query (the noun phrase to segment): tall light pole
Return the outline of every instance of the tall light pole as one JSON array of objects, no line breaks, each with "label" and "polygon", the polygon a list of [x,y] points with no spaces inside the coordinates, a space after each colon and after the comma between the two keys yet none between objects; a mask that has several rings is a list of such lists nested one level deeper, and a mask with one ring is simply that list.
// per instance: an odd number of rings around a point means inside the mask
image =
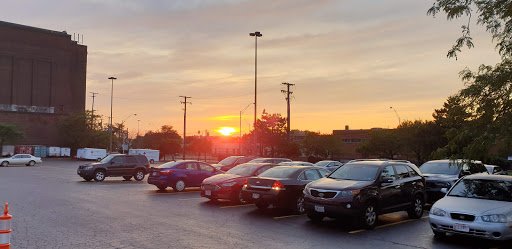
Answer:
[{"label": "tall light pole", "polygon": [[262,37],[262,34],[258,31],[257,31],[253,33],[250,33],[250,36],[254,36],[255,38],[255,97],[254,106],[255,104],[254,113],[254,123],[253,127],[254,131],[253,136],[254,134],[254,145],[256,154],[257,156],[257,149],[258,151],[257,144],[256,124],[257,116],[257,39],[258,37]]},{"label": "tall light pole", "polygon": [[401,124],[401,120],[395,109],[392,107],[389,108],[393,110],[394,110],[395,113],[398,119],[399,125]]},{"label": "tall light pole", "polygon": [[113,81],[117,79],[116,77],[109,77],[108,80],[109,78],[112,82],[111,93],[111,106],[110,123],[110,153],[112,153],[113,145],[113,128],[112,115],[113,97]]},{"label": "tall light pole", "polygon": [[138,121],[138,126],[137,133],[137,137],[139,137],[140,125],[140,119],[136,120]]},{"label": "tall light pole", "polygon": [[244,109],[240,111],[240,123],[239,130],[240,134],[239,143],[239,153],[241,153],[241,149],[242,135],[242,115],[248,107],[252,104],[253,104],[255,103],[251,103],[247,105]]}]

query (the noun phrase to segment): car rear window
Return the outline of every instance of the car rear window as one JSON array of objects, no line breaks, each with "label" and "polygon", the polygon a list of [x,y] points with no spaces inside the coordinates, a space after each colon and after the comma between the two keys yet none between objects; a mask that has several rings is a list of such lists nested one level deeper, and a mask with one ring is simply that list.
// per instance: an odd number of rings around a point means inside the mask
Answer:
[{"label": "car rear window", "polygon": [[241,164],[227,171],[226,174],[232,174],[242,176],[249,176],[253,174],[261,165],[259,164]]},{"label": "car rear window", "polygon": [[166,163],[156,167],[154,168],[172,168],[177,165],[183,162],[168,162],[170,163]]},{"label": "car rear window", "polygon": [[453,175],[457,175],[461,166],[462,165],[456,162],[428,162],[423,164],[420,168],[421,173],[426,174],[438,174]]},{"label": "car rear window", "polygon": [[259,175],[260,177],[275,178],[289,178],[292,174],[298,170],[297,168],[285,167],[274,167],[264,172]]}]

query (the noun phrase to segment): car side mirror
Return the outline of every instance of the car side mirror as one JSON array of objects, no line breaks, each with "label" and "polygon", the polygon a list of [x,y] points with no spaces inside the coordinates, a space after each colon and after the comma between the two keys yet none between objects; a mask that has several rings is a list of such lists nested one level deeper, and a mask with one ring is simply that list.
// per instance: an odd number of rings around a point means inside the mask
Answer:
[{"label": "car side mirror", "polygon": [[385,177],[381,179],[381,183],[392,183],[394,182],[393,178],[387,177]]},{"label": "car side mirror", "polygon": [[446,194],[448,190],[447,188],[442,188],[440,191],[441,193]]},{"label": "car side mirror", "polygon": [[462,171],[461,172],[462,177],[463,176],[469,175],[472,173],[470,171],[464,170]]}]

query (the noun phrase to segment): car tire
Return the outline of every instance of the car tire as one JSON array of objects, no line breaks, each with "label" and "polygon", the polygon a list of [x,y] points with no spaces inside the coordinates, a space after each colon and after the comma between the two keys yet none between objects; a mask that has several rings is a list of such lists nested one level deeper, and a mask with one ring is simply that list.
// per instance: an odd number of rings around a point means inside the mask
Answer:
[{"label": "car tire", "polygon": [[9,163],[7,161],[3,161],[1,164],[2,167],[7,167]]},{"label": "car tire", "polygon": [[167,187],[168,186],[165,186],[157,185],[157,188],[161,191],[165,191]]},{"label": "car tire", "polygon": [[374,202],[367,202],[363,207],[363,211],[361,215],[361,219],[362,223],[365,228],[370,229],[374,228],[377,222],[378,218],[378,212],[377,207]]},{"label": "car tire", "polygon": [[421,195],[415,195],[413,201],[412,205],[407,211],[409,218],[414,219],[418,219],[422,217],[423,215],[424,204],[424,200]]},{"label": "car tire", "polygon": [[307,216],[311,221],[316,222],[321,222],[325,216],[316,212],[307,212]]},{"label": "car tire", "polygon": [[88,182],[89,182],[94,178],[88,177],[83,177],[84,180]]},{"label": "car tire", "polygon": [[34,166],[36,164],[35,161],[31,160],[27,165],[28,166]]},{"label": "car tire", "polygon": [[186,187],[186,186],[185,182],[181,179],[179,179],[175,184],[173,187],[174,191],[179,192],[183,192]]},{"label": "car tire", "polygon": [[296,213],[301,214],[305,213],[304,200],[304,195],[300,194],[295,200],[294,204],[293,209]]},{"label": "car tire", "polygon": [[96,182],[100,182],[104,180],[106,176],[105,171],[103,170],[98,170],[94,172],[94,179]]},{"label": "car tire", "polygon": [[242,190],[239,190],[234,192],[231,201],[232,199],[232,202],[240,204],[246,204],[249,202],[243,198]]},{"label": "car tire", "polygon": [[137,181],[141,181],[143,180],[145,175],[143,170],[139,170],[141,169],[137,170],[136,171],[134,175],[134,179]]},{"label": "car tire", "polygon": [[254,203],[258,209],[266,209],[268,208],[270,204],[269,202],[261,201],[257,201]]},{"label": "car tire", "polygon": [[131,180],[132,176],[123,176],[123,178],[127,181]]}]

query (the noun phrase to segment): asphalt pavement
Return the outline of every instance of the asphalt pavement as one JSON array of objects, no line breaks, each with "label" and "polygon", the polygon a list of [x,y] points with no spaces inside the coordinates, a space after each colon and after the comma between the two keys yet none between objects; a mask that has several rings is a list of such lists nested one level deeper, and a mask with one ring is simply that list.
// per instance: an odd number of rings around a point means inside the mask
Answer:
[{"label": "asphalt pavement", "polygon": [[191,188],[179,193],[169,188],[165,191],[158,191],[156,187],[145,182],[127,181],[120,177],[109,177],[103,182],[86,182],[75,173],[78,165],[85,162],[65,159],[44,159],[43,163],[33,167],[19,166],[0,167],[0,206],[9,201],[9,213],[13,216],[11,248],[183,248],[320,248],[436,248],[512,248],[512,241],[496,242],[459,236],[450,236],[440,239],[433,236],[426,216],[417,220],[408,219],[405,211],[380,216],[378,226],[372,230],[361,229],[347,220],[324,219],[322,223],[313,223],[304,215],[297,215],[281,210],[259,210],[253,205],[237,205],[227,201],[213,202],[199,196],[199,188]]}]

